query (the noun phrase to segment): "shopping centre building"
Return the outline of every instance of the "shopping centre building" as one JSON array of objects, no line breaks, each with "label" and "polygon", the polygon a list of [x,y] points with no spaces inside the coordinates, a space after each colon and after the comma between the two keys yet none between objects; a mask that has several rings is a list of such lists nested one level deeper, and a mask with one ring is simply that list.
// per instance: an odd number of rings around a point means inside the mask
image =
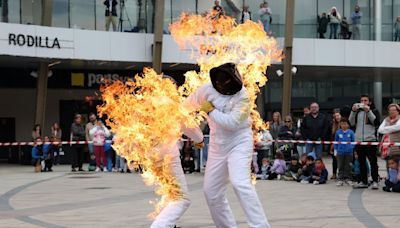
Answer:
[{"label": "shopping centre building", "polygon": [[[0,139],[4,141],[29,141],[35,120],[43,119],[44,134],[48,134],[52,123],[59,122],[65,131],[64,138],[68,138],[68,131],[74,113],[82,113],[85,117],[90,112],[94,112],[99,101],[94,98],[102,78],[125,80],[142,70],[144,66],[151,66],[153,58],[155,0],[118,0],[116,31],[105,31],[105,7],[102,0],[0,0]],[[292,96],[292,112],[296,115],[311,101],[319,102],[323,112],[353,104],[361,94],[370,94],[379,108],[384,109],[389,103],[400,101],[400,72],[400,42],[394,42],[396,17],[400,15],[400,0],[295,0],[293,55],[292,63],[298,70],[293,77]],[[212,8],[214,2],[209,0],[165,0],[162,52],[162,71],[183,82],[183,73],[197,68],[188,50],[181,51],[168,33],[168,24],[177,19],[182,12],[203,13]],[[350,17],[357,3],[360,7],[362,14],[360,40],[336,39],[318,39],[317,26],[317,15],[329,11],[334,5],[341,15],[347,17],[352,28]],[[265,118],[270,118],[272,112],[281,110],[283,75],[277,74],[276,70],[283,70],[282,63],[277,63],[268,68],[269,81],[265,87],[259,101],[261,112]],[[268,0],[272,14],[271,35],[276,37],[283,46],[286,0]],[[253,21],[259,21],[258,11],[261,0],[221,0],[226,14],[239,18],[243,4],[249,5]],[[330,34],[329,27],[326,36]],[[47,77],[42,77],[45,71]]]}]

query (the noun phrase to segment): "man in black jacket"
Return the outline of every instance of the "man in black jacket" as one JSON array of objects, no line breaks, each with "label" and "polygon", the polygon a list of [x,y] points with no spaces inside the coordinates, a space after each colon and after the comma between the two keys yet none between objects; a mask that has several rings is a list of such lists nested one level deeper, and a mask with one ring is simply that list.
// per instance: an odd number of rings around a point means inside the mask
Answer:
[{"label": "man in black jacket", "polygon": [[117,12],[116,7],[118,3],[116,0],[105,0],[104,3],[105,7],[106,6],[105,14],[106,20],[105,18],[105,23],[106,31],[109,31],[110,23],[112,23],[113,29],[113,31],[116,31],[117,27]]},{"label": "man in black jacket", "polygon": [[[301,128],[301,133],[304,139],[307,140],[316,141],[325,140],[328,133],[329,124],[327,119],[325,115],[319,113],[319,107],[318,103],[314,102],[310,104],[310,114],[305,116],[302,123]],[[322,152],[323,144],[318,144],[310,143],[306,145],[306,153],[308,154],[314,151],[317,160],[322,157]]]}]

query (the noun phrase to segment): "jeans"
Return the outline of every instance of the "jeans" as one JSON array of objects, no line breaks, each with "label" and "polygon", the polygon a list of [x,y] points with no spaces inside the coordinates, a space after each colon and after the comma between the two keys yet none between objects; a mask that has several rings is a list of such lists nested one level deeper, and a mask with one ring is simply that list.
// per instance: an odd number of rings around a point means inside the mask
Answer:
[{"label": "jeans", "polygon": [[337,33],[339,24],[337,23],[331,23],[330,26],[330,39],[335,38],[333,39],[337,39]]},{"label": "jeans", "polygon": [[203,165],[207,165],[206,164],[208,157],[208,151],[209,141],[209,137],[204,137],[204,141],[203,154]]},{"label": "jeans", "polygon": [[374,182],[378,182],[378,172],[377,157],[376,152],[377,148],[376,146],[364,145],[357,145],[355,149],[358,155],[358,159],[360,164],[360,174],[361,180],[364,184],[368,184],[368,176],[366,162],[366,158],[368,158],[371,168],[371,176]]},{"label": "jeans", "polygon": [[361,24],[353,24],[353,31],[352,29],[353,35],[353,40],[359,40],[361,39],[360,35],[361,29]]},{"label": "jeans", "polygon": [[301,158],[302,154],[306,153],[306,145],[304,144],[300,144],[299,146],[299,144],[296,146],[297,148],[298,157]]},{"label": "jeans", "polygon": [[339,168],[339,172],[338,179],[341,180],[350,180],[351,178],[351,167],[350,163],[351,163],[353,159],[353,155],[351,154],[345,154],[343,155],[337,155],[337,160]]},{"label": "jeans", "polygon": [[314,152],[316,157],[316,159],[321,159],[322,157],[322,149],[323,145],[322,144],[318,144],[308,143],[306,145],[306,153],[308,154],[312,152]]},{"label": "jeans", "polygon": [[268,33],[270,29],[270,23],[269,18],[268,20],[262,21],[262,22],[264,29],[265,32]]},{"label": "jeans", "polygon": [[394,41],[400,41],[400,30],[396,30],[395,32]]}]

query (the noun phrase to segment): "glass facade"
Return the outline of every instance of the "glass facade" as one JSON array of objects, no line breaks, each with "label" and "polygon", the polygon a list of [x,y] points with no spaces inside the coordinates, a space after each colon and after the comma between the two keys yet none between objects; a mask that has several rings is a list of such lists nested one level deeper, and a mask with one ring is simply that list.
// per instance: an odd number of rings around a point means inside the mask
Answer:
[{"label": "glass facade", "polygon": [[[374,40],[374,0],[366,0],[362,1],[356,0],[296,0],[295,4],[294,33],[296,38],[318,38],[317,30],[318,26],[317,21],[317,16],[324,12],[329,13],[332,7],[336,7],[340,15],[347,18],[347,20],[350,24],[350,32],[352,29],[351,15],[357,3],[360,7],[360,11],[362,12],[360,38],[362,40]],[[105,30],[105,9],[104,0],[53,0],[53,11],[52,26],[57,27],[86,29],[91,30]],[[152,33],[154,26],[154,8],[155,0],[117,0],[117,17],[118,31],[138,31]],[[40,24],[40,19],[41,1],[37,0],[0,0],[0,6],[1,20],[12,23],[35,24]],[[213,6],[213,1],[199,0],[165,0],[164,31],[168,33],[168,25],[179,17],[182,12],[201,13],[209,9]],[[387,41],[391,41],[394,37],[394,23],[397,16],[400,16],[400,0],[382,0],[382,40]],[[286,0],[267,0],[272,12],[272,22],[271,26],[272,34],[277,37],[284,36]],[[249,6],[254,21],[258,21],[259,17],[258,12],[260,3],[265,0],[241,0],[232,2],[238,3],[237,8],[241,8],[241,2]],[[221,0],[221,4],[228,15],[239,17],[241,15],[225,0]],[[330,31],[329,26],[324,37],[329,37]]]}]

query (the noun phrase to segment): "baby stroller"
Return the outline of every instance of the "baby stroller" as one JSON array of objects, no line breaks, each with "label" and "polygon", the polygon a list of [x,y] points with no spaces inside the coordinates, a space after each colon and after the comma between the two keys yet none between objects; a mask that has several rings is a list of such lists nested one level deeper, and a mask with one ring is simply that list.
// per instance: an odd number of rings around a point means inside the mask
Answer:
[{"label": "baby stroller", "polygon": [[294,144],[292,143],[279,142],[274,145],[276,145],[276,149],[277,153],[278,151],[282,152],[284,156],[284,160],[287,162],[290,162],[292,157],[294,153],[293,148],[294,150]]}]

